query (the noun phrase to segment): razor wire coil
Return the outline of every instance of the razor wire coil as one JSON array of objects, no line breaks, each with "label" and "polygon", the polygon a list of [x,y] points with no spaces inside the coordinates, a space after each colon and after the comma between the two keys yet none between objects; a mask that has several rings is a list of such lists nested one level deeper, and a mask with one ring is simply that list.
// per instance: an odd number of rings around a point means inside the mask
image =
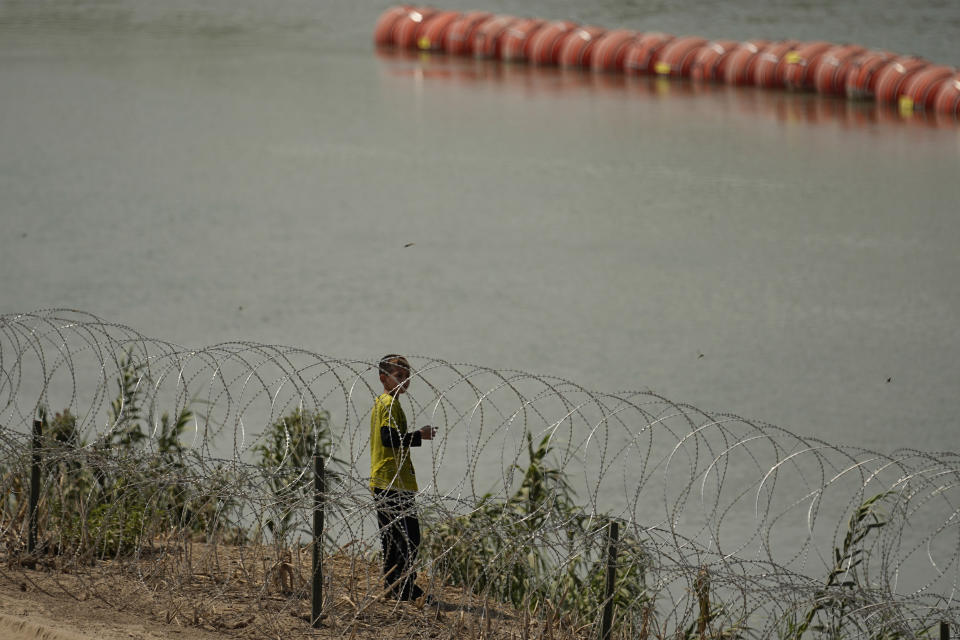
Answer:
[{"label": "razor wire coil", "polygon": [[[440,436],[413,453],[421,487],[417,497],[425,532],[420,562],[422,575],[466,611],[477,601],[502,603],[500,620],[555,619],[570,637],[582,637],[600,617],[607,523],[619,522],[616,607],[621,637],[923,637],[938,621],[960,622],[955,597],[960,574],[959,455],[905,450],[883,453],[831,444],[732,414],[713,413],[648,392],[597,393],[564,379],[411,355],[412,387],[402,401],[411,425],[434,424]],[[255,624],[276,624],[303,605],[303,543],[310,535],[312,466],[303,457],[320,452],[327,462],[325,550],[338,564],[328,578],[327,605],[335,612],[342,596],[353,605],[353,621],[368,615],[380,589],[377,528],[368,488],[369,410],[380,391],[375,360],[334,358],[293,347],[239,341],[188,349],[78,311],[58,309],[0,317],[0,545],[8,561],[0,579],[21,580],[27,520],[24,505],[34,418],[45,420],[42,533],[47,561],[61,570],[108,558],[145,588],[244,620],[269,603],[274,613]],[[199,594],[194,586],[198,575],[210,575],[211,588]]]}]

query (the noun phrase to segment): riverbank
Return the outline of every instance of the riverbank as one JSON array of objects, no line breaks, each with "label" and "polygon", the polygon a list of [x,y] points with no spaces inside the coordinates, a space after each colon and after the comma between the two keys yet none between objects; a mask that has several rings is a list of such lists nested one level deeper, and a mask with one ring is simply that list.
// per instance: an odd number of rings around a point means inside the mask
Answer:
[{"label": "riverbank", "polygon": [[172,638],[187,640],[208,640],[221,636],[216,633],[194,628],[159,624],[146,620],[132,612],[118,612],[100,604],[79,601],[66,597],[59,597],[37,590],[28,589],[23,591],[16,585],[2,584],[0,588],[0,606],[4,613],[0,613],[0,636],[8,640],[160,640]]},{"label": "riverbank", "polygon": [[344,554],[324,559],[324,612],[319,629],[310,628],[309,552],[276,555],[272,549],[192,544],[127,561],[99,561],[90,566],[64,566],[59,558],[50,558],[33,568],[17,566],[11,557],[3,558],[4,569],[0,575],[0,635],[11,640],[158,640],[172,638],[187,640],[210,640],[216,638],[284,638],[303,637],[383,640],[391,638],[450,638],[481,637],[493,639],[542,636],[549,625],[552,638],[575,638],[552,622],[547,626],[499,604],[488,602],[460,589],[431,583],[428,575],[419,580],[437,600],[436,604],[401,603],[381,597],[378,566],[363,558]]}]

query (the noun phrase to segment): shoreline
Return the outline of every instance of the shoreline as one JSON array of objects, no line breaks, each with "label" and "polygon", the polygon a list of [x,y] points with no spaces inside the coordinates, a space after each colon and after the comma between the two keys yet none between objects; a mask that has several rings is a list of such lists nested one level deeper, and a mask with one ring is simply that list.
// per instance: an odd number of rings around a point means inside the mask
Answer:
[{"label": "shoreline", "polygon": [[[168,548],[160,557],[98,562],[91,566],[56,567],[54,558],[35,569],[17,566],[14,557],[4,553],[2,565],[7,567],[0,576],[0,634],[5,640],[208,640],[227,638],[302,637],[384,640],[395,638],[486,637],[492,640],[521,637],[525,629],[535,637],[545,621],[522,616],[507,606],[488,601],[455,587],[432,584],[426,574],[418,581],[438,600],[434,606],[383,599],[379,566],[358,556],[336,555],[324,558],[324,607],[319,629],[309,625],[310,591],[305,577],[309,568],[309,554],[277,558],[271,549],[193,543],[184,548]],[[574,640],[578,637],[552,622],[556,640]]]}]

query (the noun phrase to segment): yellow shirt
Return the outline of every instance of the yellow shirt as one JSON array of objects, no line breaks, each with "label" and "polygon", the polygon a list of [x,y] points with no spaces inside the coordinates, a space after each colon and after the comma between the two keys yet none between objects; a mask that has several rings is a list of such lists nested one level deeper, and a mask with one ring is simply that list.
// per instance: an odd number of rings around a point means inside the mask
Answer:
[{"label": "yellow shirt", "polygon": [[418,491],[414,470],[410,456],[409,446],[402,446],[395,448],[383,445],[381,434],[381,427],[388,426],[403,435],[407,433],[407,420],[398,400],[385,392],[375,400],[371,415],[371,471],[370,488]]}]

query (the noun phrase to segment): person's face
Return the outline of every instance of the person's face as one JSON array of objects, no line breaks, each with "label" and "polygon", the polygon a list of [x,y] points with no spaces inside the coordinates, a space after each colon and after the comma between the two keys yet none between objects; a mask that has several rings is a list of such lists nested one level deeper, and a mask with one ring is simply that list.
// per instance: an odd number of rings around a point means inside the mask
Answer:
[{"label": "person's face", "polygon": [[396,359],[390,373],[381,375],[380,377],[385,389],[390,393],[396,396],[405,393],[409,386],[410,382],[410,371],[408,362],[404,359]]}]

